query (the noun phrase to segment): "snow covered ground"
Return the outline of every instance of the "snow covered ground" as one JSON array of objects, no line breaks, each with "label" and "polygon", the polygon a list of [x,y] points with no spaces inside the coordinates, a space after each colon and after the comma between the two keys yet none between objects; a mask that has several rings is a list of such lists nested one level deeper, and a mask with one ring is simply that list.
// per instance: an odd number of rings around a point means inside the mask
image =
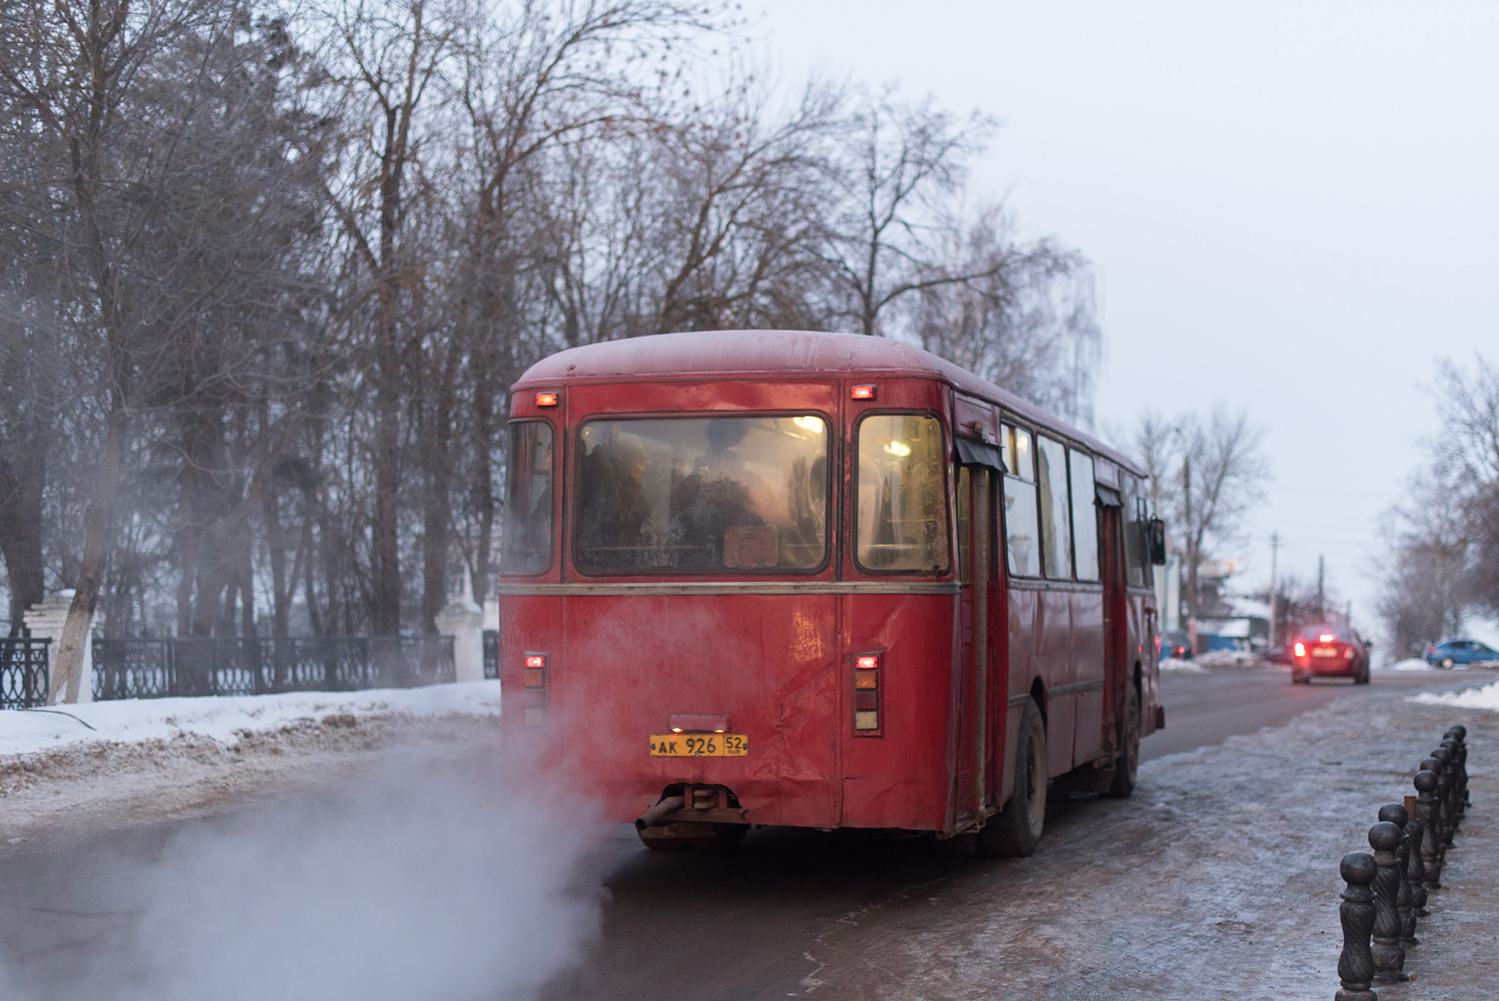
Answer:
[{"label": "snow covered ground", "polygon": [[1499,682],[1495,682],[1476,689],[1470,689],[1460,692],[1437,693],[1427,692],[1413,697],[1412,701],[1432,705],[1452,706],[1467,709],[1483,709],[1499,711]]},{"label": "snow covered ground", "polygon": [[172,698],[97,702],[40,709],[0,711],[0,756],[35,753],[79,742],[137,743],[152,740],[171,740],[190,736],[207,738],[227,745],[237,743],[243,735],[273,731],[301,722],[337,717],[403,716],[419,718],[448,715],[497,716],[500,710],[500,684],[498,680],[403,689],[381,689],[352,692],[300,692],[259,696]]},{"label": "snow covered ground", "polygon": [[290,693],[277,695],[109,701],[37,710],[0,710],[0,833],[6,841],[23,839],[60,825],[72,829],[148,823],[211,812],[236,800],[312,786],[374,766],[391,747],[417,745],[466,747],[495,738],[500,710],[499,682],[486,682],[340,693]]},{"label": "snow covered ground", "polygon": [[1191,660],[1174,658],[1164,658],[1159,663],[1160,671],[1170,671],[1188,673],[1205,673],[1206,668]]}]

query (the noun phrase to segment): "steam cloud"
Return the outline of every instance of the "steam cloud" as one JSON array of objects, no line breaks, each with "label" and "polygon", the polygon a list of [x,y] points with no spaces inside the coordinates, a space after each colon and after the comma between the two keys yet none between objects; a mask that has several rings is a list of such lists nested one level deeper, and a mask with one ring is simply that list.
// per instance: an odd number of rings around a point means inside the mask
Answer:
[{"label": "steam cloud", "polygon": [[508,786],[491,767],[428,761],[355,782],[320,800],[281,804],[183,832],[169,843],[162,857],[135,872],[128,894],[135,913],[120,955],[91,955],[87,990],[68,989],[66,996],[128,1001],[494,1001],[526,997],[578,956],[582,944],[598,930],[600,889],[580,876],[579,865],[599,834],[583,807]]}]

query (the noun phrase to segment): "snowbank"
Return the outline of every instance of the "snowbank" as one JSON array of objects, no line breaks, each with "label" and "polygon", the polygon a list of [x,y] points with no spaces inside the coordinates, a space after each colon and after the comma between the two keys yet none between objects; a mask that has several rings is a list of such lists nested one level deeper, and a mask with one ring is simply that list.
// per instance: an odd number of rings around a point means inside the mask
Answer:
[{"label": "snowbank", "polygon": [[1410,701],[1427,704],[1499,711],[1499,682],[1495,682],[1476,689],[1471,689],[1460,692],[1438,693],[1422,693],[1412,697]]},{"label": "snowbank", "polygon": [[1206,673],[1206,668],[1190,660],[1174,658],[1164,658],[1159,663],[1159,670],[1164,671],[1171,671],[1189,673]]},{"label": "snowbank", "polygon": [[195,736],[231,745],[244,735],[278,730],[298,722],[338,717],[402,716],[416,718],[443,716],[497,716],[500,711],[500,684],[497,680],[406,689],[378,689],[343,693],[303,692],[255,696],[178,698],[108,701],[32,710],[0,710],[0,756],[37,753],[76,743],[105,742],[130,744]]},{"label": "snowbank", "polygon": [[1389,670],[1405,672],[1421,672],[1437,670],[1421,658],[1408,658],[1398,661],[1392,665],[1380,667],[1379,670]]},{"label": "snowbank", "polygon": [[1196,656],[1196,662],[1203,667],[1209,668],[1218,667],[1255,667],[1262,666],[1264,662],[1262,658],[1252,652],[1227,650],[1207,651]]}]

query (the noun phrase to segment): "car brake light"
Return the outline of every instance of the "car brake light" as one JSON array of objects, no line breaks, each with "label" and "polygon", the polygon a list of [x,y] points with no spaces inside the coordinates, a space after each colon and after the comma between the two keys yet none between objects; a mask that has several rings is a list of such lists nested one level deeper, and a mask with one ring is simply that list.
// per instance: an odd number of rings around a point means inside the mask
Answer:
[{"label": "car brake light", "polygon": [[859,655],[854,658],[853,687],[853,722],[856,735],[876,735],[880,729],[879,708],[879,655]]},{"label": "car brake light", "polygon": [[1294,646],[1294,655],[1298,657],[1302,657],[1306,656],[1306,648],[1303,642],[1296,642]]},{"label": "car brake light", "polygon": [[1332,643],[1335,639],[1335,635],[1325,633],[1319,635],[1318,642],[1325,643]]}]

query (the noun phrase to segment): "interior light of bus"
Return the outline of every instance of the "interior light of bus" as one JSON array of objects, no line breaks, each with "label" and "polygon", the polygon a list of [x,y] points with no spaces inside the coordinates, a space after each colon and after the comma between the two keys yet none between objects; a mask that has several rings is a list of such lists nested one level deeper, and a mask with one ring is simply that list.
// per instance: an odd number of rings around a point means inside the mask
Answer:
[{"label": "interior light of bus", "polygon": [[535,395],[535,405],[538,407],[554,407],[558,405],[558,394],[554,392],[540,392]]},{"label": "interior light of bus", "polygon": [[861,655],[856,658],[856,668],[860,670],[870,670],[878,667],[879,659],[877,655]]},{"label": "interior light of bus", "polygon": [[877,395],[877,390],[875,385],[857,385],[850,388],[850,398],[854,400],[862,400],[871,401],[876,399]]},{"label": "interior light of bus", "polygon": [[1298,657],[1302,657],[1306,656],[1306,648],[1303,642],[1297,642],[1294,646],[1294,655]]},{"label": "interior light of bus", "polygon": [[884,451],[889,454],[899,457],[908,457],[911,453],[911,447],[906,443],[899,441],[892,441],[884,446]]},{"label": "interior light of bus", "polygon": [[1330,643],[1335,640],[1335,636],[1333,634],[1325,633],[1319,635],[1318,642],[1325,643]]},{"label": "interior light of bus", "polygon": [[824,422],[820,417],[812,416],[799,416],[792,419],[795,426],[814,433],[821,434],[824,430]]}]

